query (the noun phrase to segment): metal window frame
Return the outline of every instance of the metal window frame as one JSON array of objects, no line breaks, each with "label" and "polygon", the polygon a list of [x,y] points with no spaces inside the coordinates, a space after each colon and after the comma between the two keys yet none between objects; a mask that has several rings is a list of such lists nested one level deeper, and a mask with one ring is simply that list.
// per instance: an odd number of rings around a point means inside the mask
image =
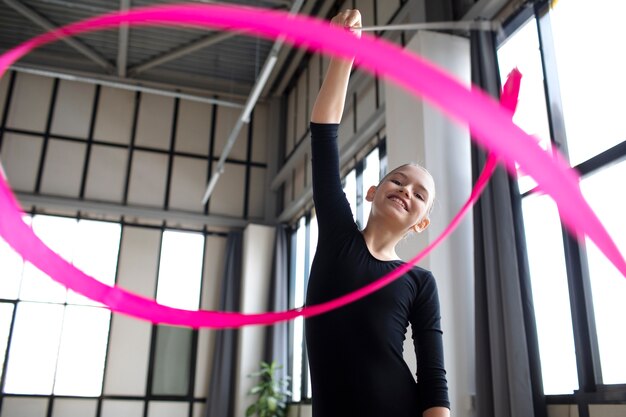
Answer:
[{"label": "metal window frame", "polygon": [[[545,395],[546,404],[576,404],[579,417],[590,417],[589,404],[626,404],[626,384],[603,384],[590,279],[584,242],[580,242],[563,227],[562,232],[570,301],[579,387],[573,394],[553,395]],[[550,21],[550,1],[540,0],[521,9],[504,24],[503,29],[498,38],[498,44],[501,44],[532,18],[536,19],[547,107],[551,143],[567,157],[567,142],[554,50],[554,45]],[[626,140],[609,149],[588,159],[574,167],[583,178],[596,171],[626,159]],[[519,195],[524,198],[538,191],[536,188]]]}]

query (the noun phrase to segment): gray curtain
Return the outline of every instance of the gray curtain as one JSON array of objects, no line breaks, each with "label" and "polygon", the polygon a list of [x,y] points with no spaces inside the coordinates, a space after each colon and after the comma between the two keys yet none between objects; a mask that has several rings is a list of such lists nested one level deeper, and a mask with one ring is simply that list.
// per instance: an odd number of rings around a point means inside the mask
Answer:
[{"label": "gray curtain", "polygon": [[[238,339],[238,329],[216,330],[209,389],[204,417],[234,417],[234,410],[235,391]],[[221,288],[221,295],[219,309],[223,311],[240,311],[242,249],[243,232],[238,231],[228,233],[225,265]]]},{"label": "gray curtain", "polygon": [[[474,210],[475,278],[476,364],[476,415],[482,417],[546,417],[546,408],[543,396],[534,317],[530,287],[521,214],[521,202],[516,183],[501,166],[495,173]],[[497,61],[493,33],[474,31],[471,36],[472,82],[497,98],[500,90]],[[472,150],[473,177],[477,178],[486,160],[486,153],[474,146]]]},{"label": "gray curtain", "polygon": [[[270,311],[283,311],[288,309],[288,259],[289,261],[288,240],[286,226],[282,225],[277,225],[276,232],[271,281],[268,306]],[[277,373],[277,377],[287,377],[288,346],[288,322],[282,322],[267,327],[264,352],[264,360],[269,363],[275,361],[283,366]]]}]

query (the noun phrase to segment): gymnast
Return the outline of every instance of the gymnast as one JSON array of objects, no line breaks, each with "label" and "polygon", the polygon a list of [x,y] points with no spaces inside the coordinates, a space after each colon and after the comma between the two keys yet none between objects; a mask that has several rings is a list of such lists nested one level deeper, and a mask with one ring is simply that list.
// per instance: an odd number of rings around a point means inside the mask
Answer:
[{"label": "gymnast", "polygon": [[[443,353],[439,303],[436,282],[431,272],[416,266],[393,283],[359,301],[328,313],[305,319],[306,342],[311,373],[313,417],[448,417],[450,407]],[[354,221],[349,204],[342,190],[339,168],[337,138],[353,61],[332,58],[311,114],[313,193],[319,229],[319,238],[308,285],[306,305],[319,304],[355,290],[394,270],[402,263],[394,248],[409,233],[419,233],[427,228],[435,194],[434,180],[425,168],[414,164],[402,165],[386,175],[378,185],[369,188],[365,198],[372,204],[367,226],[361,231]],[[344,10],[332,19],[331,24],[349,29],[360,37],[361,17],[359,10]],[[417,360],[417,383],[403,358],[403,343],[409,323],[411,327]]]}]

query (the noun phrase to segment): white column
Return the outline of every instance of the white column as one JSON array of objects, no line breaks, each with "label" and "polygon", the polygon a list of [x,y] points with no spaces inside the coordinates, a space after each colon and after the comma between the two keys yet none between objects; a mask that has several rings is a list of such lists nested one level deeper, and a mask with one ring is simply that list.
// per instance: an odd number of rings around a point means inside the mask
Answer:
[{"label": "white column", "polygon": [[[429,228],[420,235],[409,236],[398,248],[398,253],[405,261],[413,257],[440,234],[468,197],[472,186],[471,179],[470,140],[468,129],[450,120],[437,109],[387,82],[386,87],[386,119],[388,171],[404,163],[416,162],[426,167],[433,176],[436,184],[436,197]],[[472,219],[470,213],[456,231],[419,265],[432,271],[437,281],[441,305],[445,357],[453,414],[457,417],[474,415],[471,405],[471,395],[475,392],[473,280],[473,248]],[[470,47],[467,39],[434,32],[419,31],[411,40],[405,48],[420,55],[444,69],[469,85],[471,77]],[[405,348],[405,359],[415,373],[415,356],[409,331]]]},{"label": "white column", "polygon": [[[267,311],[267,304],[271,273],[275,234],[275,229],[271,227],[251,224],[245,228],[243,239],[241,305],[241,311],[245,313],[257,313]],[[265,326],[247,326],[240,329],[238,353],[237,388],[235,411],[235,416],[245,416],[245,409],[254,401],[254,397],[247,394],[256,381],[246,375],[258,370],[263,353],[264,345]]]}]

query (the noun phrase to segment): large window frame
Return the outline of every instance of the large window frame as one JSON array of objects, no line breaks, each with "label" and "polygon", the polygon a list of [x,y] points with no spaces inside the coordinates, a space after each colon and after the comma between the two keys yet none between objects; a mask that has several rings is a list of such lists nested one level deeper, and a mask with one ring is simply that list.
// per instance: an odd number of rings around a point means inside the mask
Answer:
[{"label": "large window frame", "polygon": [[[545,395],[546,405],[577,404],[579,417],[589,417],[589,404],[626,404],[626,384],[603,384],[602,372],[591,288],[591,282],[585,246],[561,227],[573,331],[578,383],[579,388],[570,394]],[[541,0],[522,9],[505,23],[502,31],[498,38],[498,47],[502,44],[519,29],[534,18],[538,37],[544,81],[545,99],[552,146],[559,150],[567,157],[568,153],[566,132],[556,64],[554,40],[550,18],[550,1]],[[583,179],[615,163],[626,160],[626,137],[622,142],[578,164],[573,167]],[[537,195],[541,192],[536,187],[520,193],[522,200]],[[529,346],[530,351],[537,351],[539,346]]]},{"label": "large window frame", "polygon": [[[90,300],[81,300],[75,293],[72,298],[68,295],[61,301],[38,300],[34,301],[24,300],[18,294],[13,298],[0,298],[0,307],[12,307],[12,316],[7,331],[6,349],[0,350],[2,371],[0,375],[0,417],[8,415],[2,404],[7,400],[37,401],[45,410],[46,415],[51,415],[67,401],[81,401],[95,405],[96,409],[92,415],[98,417],[104,414],[103,403],[123,402],[132,403],[143,410],[144,415],[148,415],[151,407],[166,406],[171,403],[181,407],[187,407],[190,416],[195,409],[204,408],[207,396],[197,396],[195,386],[199,361],[200,330],[148,323],[151,334],[148,347],[149,357],[140,359],[148,362],[145,376],[147,380],[144,395],[127,395],[109,394],[105,392],[106,372],[106,364],[109,354],[113,316],[105,307]],[[5,387],[11,346],[16,329],[16,313],[20,304],[53,305],[65,310],[69,308],[79,308],[102,310],[108,314],[109,320],[106,336],[103,341],[105,353],[103,373],[99,382],[99,393],[85,394],[68,392],[58,393],[53,389],[47,393],[5,392]],[[204,271],[207,237],[216,236],[226,239],[227,233],[210,231],[205,227],[198,229],[161,225],[154,225],[124,220],[105,220],[83,215],[68,215],[44,213],[33,210],[26,214],[33,217],[40,215],[78,222],[83,221],[120,225],[120,235],[114,275],[117,283],[122,241],[125,228],[156,230],[160,232],[159,254],[156,263],[155,292],[152,296],[159,301],[157,289],[161,276],[164,236],[168,234],[192,234],[201,239],[201,264],[197,266],[200,282],[198,288],[192,288],[191,296],[196,298],[186,307],[190,309],[201,308],[204,281]],[[176,392],[168,385],[161,383],[168,377],[158,365],[167,362],[169,366],[180,366],[185,368],[181,374],[185,379],[186,386],[182,392]],[[177,344],[172,351],[168,346],[168,340],[175,340],[182,336],[185,340],[183,344]],[[186,358],[182,359],[180,353],[182,345]],[[165,304],[176,304],[167,300],[159,300]],[[65,320],[61,313],[62,328]],[[54,370],[58,369],[58,365],[55,361]],[[24,280],[22,271],[19,279]],[[18,255],[20,263],[25,263]],[[66,292],[71,295],[71,289]]]}]

